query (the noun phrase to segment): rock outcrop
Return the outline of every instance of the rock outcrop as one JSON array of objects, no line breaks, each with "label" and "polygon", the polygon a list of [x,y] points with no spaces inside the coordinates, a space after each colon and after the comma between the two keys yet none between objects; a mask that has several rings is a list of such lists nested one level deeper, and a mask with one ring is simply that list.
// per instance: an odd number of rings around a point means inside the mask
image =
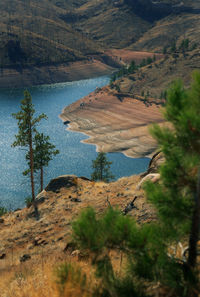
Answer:
[{"label": "rock outcrop", "polygon": [[69,188],[75,186],[76,188],[77,184],[77,177],[74,175],[63,175],[51,180],[50,182],[45,189],[45,191],[49,192],[50,191],[54,192],[58,191],[62,188]]}]

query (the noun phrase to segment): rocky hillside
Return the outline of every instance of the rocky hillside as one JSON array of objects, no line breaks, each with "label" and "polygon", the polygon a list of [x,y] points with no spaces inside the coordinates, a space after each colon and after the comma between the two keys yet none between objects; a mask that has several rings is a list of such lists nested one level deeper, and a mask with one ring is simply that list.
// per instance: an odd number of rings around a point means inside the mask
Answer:
[{"label": "rocky hillside", "polygon": [[[111,205],[113,207],[118,207],[125,215],[128,214],[135,217],[139,225],[156,219],[155,211],[146,201],[141,185],[143,177],[139,176],[133,176],[119,179],[118,181],[111,183],[93,182],[83,177],[69,176],[61,176],[51,181],[44,191],[37,196],[37,201],[40,217],[37,221],[33,216],[33,207],[27,208],[9,213],[0,218],[0,234],[1,238],[0,247],[0,279],[1,297],[26,296],[33,297],[38,296],[60,296],[55,293],[55,282],[52,274],[55,269],[55,265],[63,261],[73,262],[78,261],[89,273],[90,266],[88,263],[87,258],[80,254],[72,244],[71,231],[71,223],[75,219],[82,209],[91,206],[95,208],[97,213],[100,214]],[[152,172],[156,172],[158,164],[163,159],[156,156],[147,173],[149,178],[155,181],[159,178],[159,174],[152,174]],[[116,255],[115,260],[119,261],[119,255]],[[81,296],[77,294],[69,296]],[[47,268],[50,269],[47,273]]]},{"label": "rocky hillside", "polygon": [[124,93],[125,92],[130,94],[130,96],[138,95],[140,96],[153,97],[158,99],[163,98],[163,94],[170,86],[173,81],[179,78],[183,80],[185,86],[189,86],[191,79],[192,72],[200,69],[200,56],[199,49],[195,49],[184,53],[178,52],[178,51],[172,54],[166,54],[164,58],[156,61],[148,65],[141,68],[134,73],[126,76],[115,82],[119,86],[120,92]]},{"label": "rocky hillside", "polygon": [[138,1],[124,0],[111,1],[105,0],[73,0],[67,1],[63,0],[59,1],[53,0],[6,0],[0,2],[0,23],[1,27],[0,44],[0,63],[2,67],[9,66],[40,65],[73,61],[87,59],[91,56],[101,54],[106,48],[123,48],[129,46],[134,49],[150,50],[161,49],[163,45],[170,45],[173,39],[180,39],[184,36],[189,36],[197,42],[199,42],[199,35],[198,31],[200,19],[199,10],[199,1],[166,1],[136,0]]}]

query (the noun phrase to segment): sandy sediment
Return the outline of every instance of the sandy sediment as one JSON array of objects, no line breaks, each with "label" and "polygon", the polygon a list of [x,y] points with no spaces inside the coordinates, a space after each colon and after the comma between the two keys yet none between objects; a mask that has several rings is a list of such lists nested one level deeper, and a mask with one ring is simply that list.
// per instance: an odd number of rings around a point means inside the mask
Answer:
[{"label": "sandy sediment", "polygon": [[142,157],[146,156],[151,157],[157,148],[157,145],[155,141],[151,136],[149,132],[149,128],[152,123],[164,123],[159,104],[153,103],[146,103],[142,100],[129,97],[124,97],[118,94],[107,86],[102,88],[98,88],[92,93],[65,108],[60,116],[63,121],[69,123],[68,129],[75,131],[84,133],[88,135],[89,139],[84,140],[85,143],[94,144],[97,146],[97,151],[112,152],[121,152],[130,157]]}]

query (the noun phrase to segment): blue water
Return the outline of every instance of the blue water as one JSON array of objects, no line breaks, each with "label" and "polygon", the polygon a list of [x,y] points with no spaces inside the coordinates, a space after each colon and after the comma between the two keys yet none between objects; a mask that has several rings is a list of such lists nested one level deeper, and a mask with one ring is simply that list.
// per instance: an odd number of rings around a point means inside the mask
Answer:
[{"label": "blue water", "polygon": [[[45,176],[44,180],[46,185],[51,178],[65,174],[74,174],[80,176],[90,177],[92,170],[91,168],[92,160],[96,159],[97,154],[95,146],[81,143],[80,141],[88,137],[80,133],[68,131],[60,119],[59,115],[64,107],[93,91],[96,87],[100,87],[107,84],[109,80],[108,76],[98,78],[66,83],[47,85],[29,88],[32,96],[33,104],[35,105],[36,115],[43,112],[48,116],[48,120],[42,120],[39,130],[50,136],[51,141],[60,152],[50,163],[48,168],[45,169]],[[26,152],[17,148],[12,148],[11,145],[15,139],[14,135],[18,133],[17,121],[10,115],[20,110],[20,101],[23,97],[23,89],[8,89],[0,91],[0,205],[12,209],[23,207],[25,198],[30,195],[30,183],[29,178],[22,175],[22,172],[27,168],[24,156]],[[116,178],[127,176],[145,171],[149,162],[149,158],[134,159],[125,157],[122,153],[108,153],[108,159],[113,162],[111,169]],[[39,190],[39,183],[37,187]]]}]

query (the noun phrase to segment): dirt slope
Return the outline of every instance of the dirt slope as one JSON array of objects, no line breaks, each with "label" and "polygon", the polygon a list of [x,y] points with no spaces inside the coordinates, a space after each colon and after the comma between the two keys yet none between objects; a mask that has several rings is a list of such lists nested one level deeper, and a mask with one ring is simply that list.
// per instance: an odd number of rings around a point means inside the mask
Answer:
[{"label": "dirt slope", "polygon": [[85,133],[91,137],[83,142],[97,145],[98,151],[111,152],[122,152],[128,156],[134,157],[149,156],[155,151],[157,146],[155,142],[149,134],[149,125],[155,122],[163,122],[162,114],[161,114],[159,102],[153,101],[147,104],[138,97],[137,99],[126,94],[120,93],[120,94],[112,90],[108,86],[97,90],[89,95],[70,105],[64,109],[61,115],[62,120],[70,122],[70,129],[74,131]]}]

